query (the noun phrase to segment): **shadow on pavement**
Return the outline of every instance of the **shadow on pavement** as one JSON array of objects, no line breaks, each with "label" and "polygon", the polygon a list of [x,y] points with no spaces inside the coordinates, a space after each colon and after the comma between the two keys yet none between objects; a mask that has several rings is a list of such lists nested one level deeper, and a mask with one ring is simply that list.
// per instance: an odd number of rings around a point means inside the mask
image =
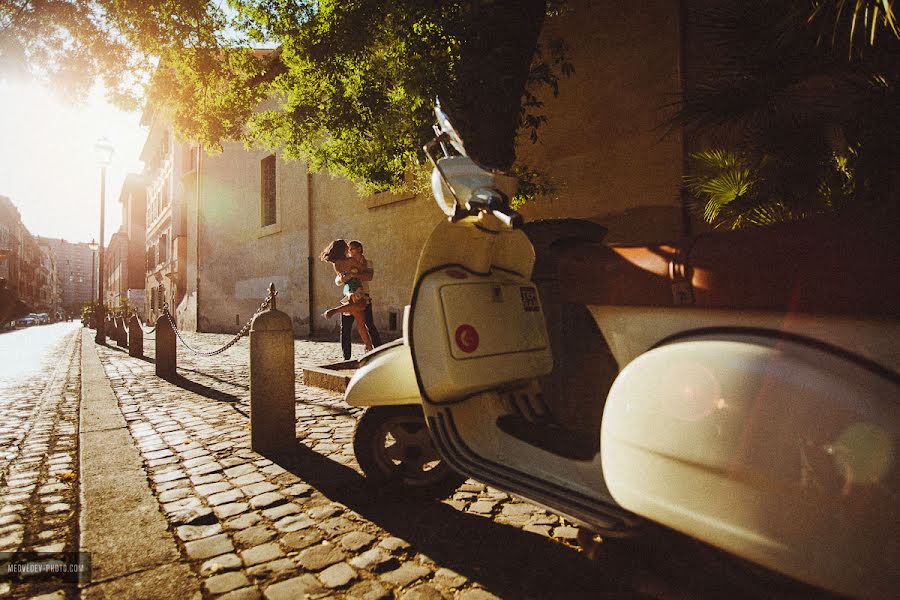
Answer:
[{"label": "shadow on pavement", "polygon": [[374,489],[363,476],[352,469],[315,452],[298,442],[292,451],[266,456],[314,487],[331,500],[340,503],[392,534],[409,542],[415,551],[424,553],[443,567],[449,568],[478,583],[501,598],[649,598],[656,597],[636,592],[615,573],[589,560],[576,550],[542,536],[516,527],[495,522],[487,518],[461,512],[443,503],[434,501],[413,501],[409,497]]},{"label": "shadow on pavement", "polygon": [[241,402],[240,398],[234,395],[214,389],[189,379],[179,374],[163,376],[161,378],[181,388],[209,399],[217,401],[235,403]]}]

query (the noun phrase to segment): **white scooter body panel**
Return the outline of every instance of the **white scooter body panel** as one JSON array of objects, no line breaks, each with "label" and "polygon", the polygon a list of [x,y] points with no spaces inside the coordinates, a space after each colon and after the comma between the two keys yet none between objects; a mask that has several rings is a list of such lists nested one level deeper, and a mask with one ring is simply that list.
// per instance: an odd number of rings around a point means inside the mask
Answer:
[{"label": "white scooter body panel", "polygon": [[802,342],[735,334],[682,339],[643,353],[624,368],[610,391],[602,421],[601,458],[608,488],[616,501],[628,510],[796,578],[852,596],[893,597],[898,591],[897,565],[900,560],[900,507],[900,454],[900,386],[888,375],[880,375],[862,362]]},{"label": "white scooter body panel", "polygon": [[351,406],[376,406],[420,404],[421,399],[414,375],[414,368],[409,346],[400,341],[379,349],[372,354],[363,359],[363,363],[351,379],[345,392],[345,401]]},{"label": "white scooter body panel", "polygon": [[553,367],[544,318],[535,286],[529,281],[511,273],[496,271],[489,274],[477,274],[455,265],[427,274],[418,286],[412,324],[419,377],[430,402],[438,403],[458,401],[475,393],[506,387],[512,382],[529,379],[549,372]]}]

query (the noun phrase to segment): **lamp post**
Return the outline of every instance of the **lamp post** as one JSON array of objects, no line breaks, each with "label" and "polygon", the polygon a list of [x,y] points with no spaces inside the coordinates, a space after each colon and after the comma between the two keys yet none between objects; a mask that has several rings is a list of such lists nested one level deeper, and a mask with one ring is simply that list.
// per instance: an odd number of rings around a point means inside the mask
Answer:
[{"label": "lamp post", "polygon": [[95,276],[95,264],[96,252],[99,246],[94,238],[88,245],[88,246],[92,253],[91,287],[91,303],[94,309],[92,312],[91,320],[96,330],[97,323],[97,307],[93,297],[96,289]]},{"label": "lamp post", "polygon": [[101,169],[100,194],[100,234],[98,268],[98,305],[96,313],[97,319],[97,326],[95,339],[96,343],[105,345],[106,341],[105,326],[104,276],[104,229],[105,207],[105,191],[106,169],[111,161],[114,151],[112,144],[104,137],[98,140],[94,147],[97,161]]}]

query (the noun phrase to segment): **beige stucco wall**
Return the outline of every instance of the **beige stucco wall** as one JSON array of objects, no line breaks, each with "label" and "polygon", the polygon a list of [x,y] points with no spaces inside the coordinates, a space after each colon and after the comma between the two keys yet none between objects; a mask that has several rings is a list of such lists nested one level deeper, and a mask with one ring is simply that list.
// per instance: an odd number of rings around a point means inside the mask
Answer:
[{"label": "beige stucco wall", "polygon": [[198,296],[197,327],[202,331],[236,332],[250,319],[266,295],[269,283],[274,282],[278,292],[277,307],[292,317],[295,334],[304,335],[308,332],[307,261],[308,238],[306,169],[303,163],[278,160],[276,164],[277,216],[276,225],[262,228],[260,214],[260,162],[269,152],[244,150],[239,144],[226,144],[223,153],[215,157],[204,156],[201,164],[200,201],[199,217],[188,214],[188,250],[199,265],[189,289]]},{"label": "beige stucco wall", "polygon": [[[313,175],[313,246],[316,252],[314,267],[314,333],[319,337],[336,338],[339,328],[339,318],[325,319],[320,315],[326,308],[337,305],[341,297],[341,289],[334,284],[334,272],[330,263],[319,261],[318,255],[333,239],[360,240],[364,245],[364,253],[375,265],[375,277],[370,285],[375,323],[385,341],[401,336],[403,308],[409,301],[419,251],[433,228],[443,216],[430,197],[382,194],[372,196],[360,194],[352,182],[321,173]],[[397,328],[390,330],[390,310],[397,313]]]},{"label": "beige stucco wall", "polygon": [[671,112],[670,104],[677,99],[681,42],[679,4],[670,0],[640,0],[632,2],[592,2],[588,0],[573,0],[563,17],[548,20],[543,35],[565,38],[576,74],[560,81],[558,98],[544,94],[549,122],[540,129],[540,141],[520,140],[518,158],[548,173],[557,185],[557,194],[526,205],[522,211],[528,220],[564,216],[591,219],[610,227],[609,241],[638,242],[677,237],[682,230],[679,190],[682,172],[682,144],[680,132],[665,136],[660,126]]}]

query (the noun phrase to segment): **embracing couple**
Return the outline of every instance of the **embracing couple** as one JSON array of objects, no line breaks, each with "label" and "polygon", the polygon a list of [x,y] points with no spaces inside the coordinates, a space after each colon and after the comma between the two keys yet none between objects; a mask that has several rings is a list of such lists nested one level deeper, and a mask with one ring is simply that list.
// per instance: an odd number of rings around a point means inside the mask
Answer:
[{"label": "embracing couple", "polygon": [[380,336],[374,324],[371,299],[368,286],[374,275],[373,263],[363,255],[363,244],[358,241],[347,242],[343,239],[336,239],[321,254],[321,260],[332,263],[336,273],[335,284],[343,287],[344,297],[339,305],[324,312],[325,318],[330,318],[336,314],[341,314],[341,342],[344,359],[349,360],[351,353],[351,328],[354,320],[367,351],[381,344]]}]

